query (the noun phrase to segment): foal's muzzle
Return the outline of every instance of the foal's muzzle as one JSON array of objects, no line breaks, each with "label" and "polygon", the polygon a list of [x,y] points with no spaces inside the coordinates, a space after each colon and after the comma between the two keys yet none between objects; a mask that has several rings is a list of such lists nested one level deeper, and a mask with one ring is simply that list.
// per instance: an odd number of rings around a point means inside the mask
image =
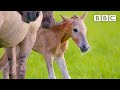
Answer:
[{"label": "foal's muzzle", "polygon": [[89,45],[83,45],[79,48],[82,50],[80,51],[84,53],[88,51],[90,47]]}]

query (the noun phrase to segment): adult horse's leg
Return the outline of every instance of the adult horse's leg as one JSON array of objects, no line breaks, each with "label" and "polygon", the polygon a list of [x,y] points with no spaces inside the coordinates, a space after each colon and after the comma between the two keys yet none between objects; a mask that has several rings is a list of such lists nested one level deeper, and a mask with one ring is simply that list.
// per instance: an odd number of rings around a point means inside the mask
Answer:
[{"label": "adult horse's leg", "polygon": [[[26,66],[26,61],[28,56],[32,49],[36,39],[37,29],[36,31],[31,29],[31,31],[30,29],[26,37],[19,45],[20,46],[20,50],[18,58],[18,71],[17,69],[18,72],[17,73],[18,79],[24,79],[25,78]],[[31,32],[32,30],[32,34]]]},{"label": "adult horse's leg", "polygon": [[49,76],[49,79],[56,79],[56,78],[53,67],[53,58],[51,54],[47,53],[44,55],[44,56],[46,63],[47,68]]},{"label": "adult horse's leg", "polygon": [[2,71],[3,77],[5,79],[9,79],[9,63],[7,63],[4,67]]},{"label": "adult horse's leg", "polygon": [[7,50],[8,59],[9,65],[9,78],[11,79],[15,79],[16,77],[16,47],[12,47],[14,48],[9,48],[5,49]]},{"label": "adult horse's leg", "polygon": [[[28,33],[24,40],[20,43],[18,47],[16,47],[16,53],[18,61],[17,74],[17,78],[20,79],[24,79],[25,78],[26,64],[26,60],[28,56],[28,55],[33,47],[34,44],[36,39],[37,30],[35,31],[34,29],[34,31],[31,29]],[[9,57],[8,58],[6,57],[3,58],[7,59],[9,60],[7,61],[11,61],[11,57],[10,56],[12,56],[10,52],[11,49],[9,48],[5,49],[8,51],[6,51],[7,55],[9,55]],[[32,30],[34,32],[31,33]]]},{"label": "adult horse's leg", "polygon": [[56,57],[55,60],[57,63],[59,67],[59,68],[62,73],[64,79],[71,79],[70,75],[69,74],[67,69],[66,64],[64,57],[64,55],[60,57]]},{"label": "adult horse's leg", "polygon": [[[38,19],[38,20],[32,23],[31,24],[28,32],[26,36],[23,41],[19,44],[20,48],[20,51],[18,57],[18,66],[17,71],[18,71],[17,75],[18,79],[24,79],[25,78],[26,64],[26,60],[30,52],[31,51],[36,40],[36,38],[37,32],[40,26],[41,26],[41,22],[43,18],[43,15],[41,11],[39,12],[41,13],[39,17],[39,15],[37,15]],[[35,13],[37,14],[37,12]]]},{"label": "adult horse's leg", "polygon": [[9,79],[9,68],[8,57],[6,53],[6,51],[0,59],[0,71],[2,71],[3,77],[5,79]]}]

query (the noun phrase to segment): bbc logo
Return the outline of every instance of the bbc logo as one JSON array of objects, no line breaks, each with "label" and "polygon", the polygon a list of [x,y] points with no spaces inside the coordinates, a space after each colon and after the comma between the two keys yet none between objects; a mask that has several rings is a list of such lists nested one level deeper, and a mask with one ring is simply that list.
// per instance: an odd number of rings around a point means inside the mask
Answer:
[{"label": "bbc logo", "polygon": [[94,21],[107,21],[105,22],[110,21],[111,21],[115,22],[116,20],[116,15],[94,15]]}]

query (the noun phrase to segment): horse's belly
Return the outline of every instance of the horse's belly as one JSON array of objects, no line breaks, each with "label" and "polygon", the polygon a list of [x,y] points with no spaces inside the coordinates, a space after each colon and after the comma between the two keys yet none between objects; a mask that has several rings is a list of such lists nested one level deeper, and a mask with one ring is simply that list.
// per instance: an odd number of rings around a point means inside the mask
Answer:
[{"label": "horse's belly", "polygon": [[16,15],[12,15],[15,13],[10,13],[10,15],[6,16],[6,19],[2,25],[0,29],[0,46],[3,47],[12,47],[18,44],[24,39],[27,34],[28,30],[29,32],[29,27],[30,25],[26,23],[25,23],[22,21],[20,16],[15,14]]},{"label": "horse's belly", "polygon": [[[2,43],[3,45],[5,43],[5,47],[7,43],[8,44],[11,46],[9,47],[14,46],[21,42],[25,37],[26,36],[29,29],[28,27],[24,28],[17,27],[19,28],[17,29],[18,28],[10,30],[8,29],[4,29],[2,30],[6,32],[6,33],[2,32],[2,35],[0,32],[0,45]],[[8,32],[9,33],[7,33],[7,32]],[[4,42],[4,43],[3,43],[3,42]]]},{"label": "horse's belly", "polygon": [[[7,13],[8,16],[6,16],[7,19],[2,23],[4,24],[0,24],[0,47],[12,47],[18,44],[24,39],[30,29],[31,32],[29,33],[33,33],[37,31],[40,26],[42,21],[43,15],[41,14],[37,20],[29,24],[26,23],[22,21],[21,16],[22,15],[20,15],[15,11],[16,12],[10,11],[6,12],[3,13]],[[8,14],[9,12],[9,16]],[[3,16],[5,16],[4,14]],[[16,15],[17,14],[19,15]]]}]

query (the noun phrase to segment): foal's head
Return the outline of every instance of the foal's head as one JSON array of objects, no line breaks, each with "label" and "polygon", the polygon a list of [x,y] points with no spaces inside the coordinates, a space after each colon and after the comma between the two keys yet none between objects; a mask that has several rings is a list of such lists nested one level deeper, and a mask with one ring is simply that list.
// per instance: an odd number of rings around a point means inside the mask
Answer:
[{"label": "foal's head", "polygon": [[84,19],[86,18],[87,12],[86,12],[81,16],[80,17],[75,15],[73,17],[69,18],[61,16],[63,20],[63,24],[65,21],[65,24],[66,22],[69,28],[68,33],[70,33],[70,36],[78,46],[81,50],[83,53],[89,50],[89,46],[90,48],[86,35],[87,29],[84,23]]},{"label": "foal's head", "polygon": [[27,23],[29,23],[36,20],[39,16],[40,15],[40,11],[18,11],[22,16],[22,20]]}]

